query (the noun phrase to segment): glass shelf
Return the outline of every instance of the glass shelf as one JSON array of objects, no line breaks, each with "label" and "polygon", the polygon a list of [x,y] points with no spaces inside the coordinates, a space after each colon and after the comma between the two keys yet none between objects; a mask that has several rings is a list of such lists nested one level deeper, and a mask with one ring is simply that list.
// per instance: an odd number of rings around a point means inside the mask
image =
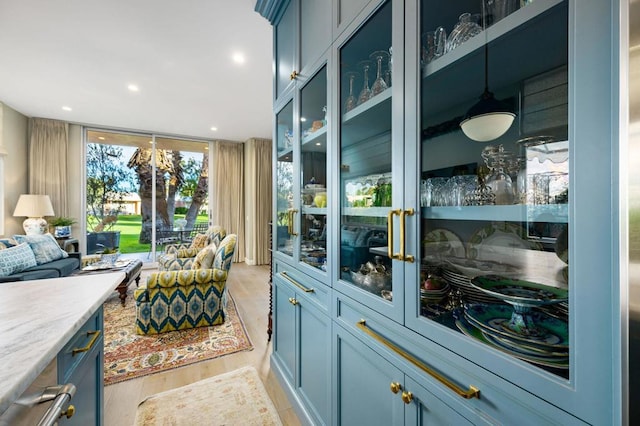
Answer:
[{"label": "glass shelf", "polygon": [[490,221],[497,220],[513,222],[529,222],[568,223],[568,204],[549,204],[547,205],[499,205],[477,206],[449,206],[427,207],[422,207],[422,217],[428,219],[480,220],[481,221]]}]

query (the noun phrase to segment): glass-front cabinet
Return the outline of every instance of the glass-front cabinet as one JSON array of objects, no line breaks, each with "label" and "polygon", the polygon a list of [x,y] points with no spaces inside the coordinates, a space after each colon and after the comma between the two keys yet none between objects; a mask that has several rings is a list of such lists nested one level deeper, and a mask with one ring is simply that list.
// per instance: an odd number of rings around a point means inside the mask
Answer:
[{"label": "glass-front cabinet", "polygon": [[[413,325],[419,330],[425,327],[420,320],[439,323],[491,349],[523,361],[547,374],[568,378],[570,363],[568,265],[569,194],[570,186],[569,163],[567,65],[568,61],[567,2],[535,2],[524,5],[515,2],[510,9],[499,9],[496,2],[458,2],[444,13],[436,13],[440,1],[422,0],[420,6],[419,118],[420,128],[418,147],[419,170],[414,179],[419,205],[419,239],[415,254],[420,268],[414,275],[419,320]],[[494,108],[475,115],[477,108]],[[501,128],[499,120],[508,121]]]},{"label": "glass-front cabinet", "polygon": [[277,162],[276,166],[277,226],[276,251],[284,255],[292,261],[298,261],[307,266],[319,271],[326,271],[327,207],[328,209],[327,182],[327,72],[325,64],[316,73],[304,82],[298,81],[294,97],[276,114],[277,128]]},{"label": "glass-front cabinet", "polygon": [[[339,120],[339,152],[340,194],[339,265],[340,270],[338,288],[357,298],[363,297],[389,315],[401,318],[401,303],[393,305],[394,295],[402,300],[402,287],[395,288],[394,284],[401,281],[401,270],[394,271],[394,262],[400,255],[393,243],[393,228],[400,218],[400,210],[394,210],[393,205],[401,205],[402,171],[398,165],[402,158],[402,98],[402,83],[394,85],[394,75],[402,70],[401,64],[394,61],[393,52],[394,28],[392,24],[395,11],[393,1],[388,1],[381,4],[358,30],[338,48],[340,89]],[[396,28],[396,40],[402,40],[402,29]]]}]

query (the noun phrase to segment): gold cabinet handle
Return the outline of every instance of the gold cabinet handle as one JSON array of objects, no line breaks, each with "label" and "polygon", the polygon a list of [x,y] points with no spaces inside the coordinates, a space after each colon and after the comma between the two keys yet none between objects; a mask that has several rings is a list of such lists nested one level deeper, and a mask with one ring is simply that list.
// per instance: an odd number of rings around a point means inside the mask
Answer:
[{"label": "gold cabinet handle", "polygon": [[74,348],[72,351],[72,356],[75,356],[76,354],[86,352],[90,350],[93,346],[99,337],[101,333],[100,329],[95,331],[93,331],[87,332],[87,336],[93,336],[89,342],[86,347],[80,348]]},{"label": "gold cabinet handle", "polygon": [[402,388],[401,384],[397,382],[392,382],[390,385],[390,389],[392,393],[397,394]]},{"label": "gold cabinet handle", "polygon": [[407,391],[403,391],[401,397],[403,401],[405,404],[409,404],[411,403],[413,399],[413,395],[411,392]]},{"label": "gold cabinet handle", "polygon": [[298,214],[298,210],[296,209],[292,209],[291,212],[291,221],[290,219],[291,226],[291,230],[290,234],[293,236],[297,236],[299,234],[296,232],[294,232],[294,217],[297,212]]},{"label": "gold cabinet handle", "polygon": [[295,298],[292,297],[288,299],[291,304],[295,306],[296,305],[299,303]]},{"label": "gold cabinet handle", "polygon": [[298,72],[294,70],[290,75],[290,80],[295,80],[299,74]]},{"label": "gold cabinet handle", "polygon": [[414,209],[410,207],[410,209],[402,211],[400,214],[400,256],[401,260],[406,261],[410,263],[413,263],[415,259],[413,255],[405,255],[405,236],[406,232],[405,221],[405,216],[412,216],[414,213]]},{"label": "gold cabinet handle", "polygon": [[290,282],[297,287],[306,293],[313,293],[315,290],[311,288],[306,287],[299,283],[288,275],[285,270],[285,272],[281,272],[281,275]]},{"label": "gold cabinet handle", "polygon": [[480,397],[480,393],[479,389],[471,385],[467,390],[461,388],[438,372],[433,369],[385,338],[368,327],[367,327],[365,319],[362,319],[356,323],[357,327],[376,340],[386,346],[394,352],[402,357],[453,391],[458,395],[465,399],[478,398]]},{"label": "gold cabinet handle", "polygon": [[402,260],[401,253],[393,253],[393,216],[397,215],[401,215],[401,209],[394,209],[390,210],[387,216],[387,227],[388,249],[388,258],[393,259]]}]

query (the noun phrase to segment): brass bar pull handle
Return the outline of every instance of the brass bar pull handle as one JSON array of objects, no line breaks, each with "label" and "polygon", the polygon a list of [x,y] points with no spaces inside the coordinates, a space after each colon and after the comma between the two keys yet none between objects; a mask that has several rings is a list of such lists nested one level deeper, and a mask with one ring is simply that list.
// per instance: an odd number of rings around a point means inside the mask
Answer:
[{"label": "brass bar pull handle", "polygon": [[288,221],[287,226],[287,231],[290,236],[292,232],[292,212],[293,211],[289,210],[287,212],[287,217]]},{"label": "brass bar pull handle", "polygon": [[392,393],[397,394],[402,388],[401,384],[397,382],[392,382],[390,385],[390,389]]},{"label": "brass bar pull handle", "polygon": [[295,305],[299,304],[298,303],[297,299],[296,299],[292,297],[288,299],[291,304],[295,306]]},{"label": "brass bar pull handle", "polygon": [[388,258],[393,259],[401,260],[401,253],[393,253],[393,216],[402,214],[400,209],[394,209],[390,210],[387,216],[387,223],[388,253]]},{"label": "brass bar pull handle", "polygon": [[87,345],[87,346],[80,348],[74,348],[72,351],[72,356],[75,356],[76,354],[86,352],[90,350],[93,346],[99,337],[101,333],[100,329],[95,331],[93,331],[87,332],[87,336],[93,336]]},{"label": "brass bar pull handle", "polygon": [[405,216],[412,216],[414,213],[414,208],[409,209],[401,212],[400,217],[400,226],[401,230],[400,239],[400,251],[401,249],[400,255],[402,260],[411,263],[413,263],[415,259],[413,255],[405,255],[405,239],[406,233],[405,220]]},{"label": "brass bar pull handle", "polygon": [[463,389],[441,374],[425,364],[412,355],[408,353],[396,345],[366,326],[366,320],[362,319],[356,323],[357,327],[376,340],[386,346],[394,352],[402,357],[453,391],[458,395],[465,399],[478,398],[480,397],[480,393],[479,389],[471,385],[467,390]]},{"label": "brass bar pull handle", "polygon": [[291,227],[291,235],[296,236],[299,234],[296,232],[294,232],[294,217],[297,212],[298,214],[298,210],[296,209],[292,209],[291,212],[291,221],[290,219]]},{"label": "brass bar pull handle", "polygon": [[288,275],[286,272],[281,272],[281,275],[290,282],[301,290],[306,293],[313,293],[315,290],[311,288],[306,287],[299,283]]},{"label": "brass bar pull handle", "polygon": [[413,395],[411,392],[407,391],[403,391],[401,397],[403,401],[405,404],[409,404],[411,403],[413,399]]}]

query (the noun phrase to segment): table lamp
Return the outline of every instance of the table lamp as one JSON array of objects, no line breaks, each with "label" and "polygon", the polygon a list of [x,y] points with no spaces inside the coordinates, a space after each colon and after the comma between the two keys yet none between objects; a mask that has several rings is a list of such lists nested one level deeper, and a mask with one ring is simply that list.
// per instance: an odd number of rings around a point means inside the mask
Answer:
[{"label": "table lamp", "polygon": [[48,222],[42,217],[47,216],[54,216],[53,208],[50,199],[48,195],[42,195],[22,194],[19,198],[13,216],[20,217],[28,217],[23,223],[23,229],[27,235],[45,234],[48,229]]}]

